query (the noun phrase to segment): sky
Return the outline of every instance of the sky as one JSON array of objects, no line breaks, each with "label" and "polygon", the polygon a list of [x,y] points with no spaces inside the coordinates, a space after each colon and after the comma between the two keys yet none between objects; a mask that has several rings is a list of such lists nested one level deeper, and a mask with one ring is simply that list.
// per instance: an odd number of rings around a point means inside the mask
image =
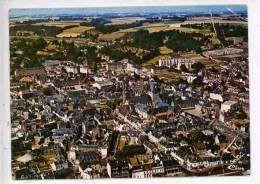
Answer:
[{"label": "sky", "polygon": [[10,10],[10,17],[14,17],[37,16],[48,16],[71,15],[81,15],[85,16],[96,15],[109,14],[113,13],[122,14],[134,14],[141,13],[139,14],[160,13],[207,13],[210,11],[214,13],[227,12],[231,12],[227,9],[230,9],[236,13],[241,12],[246,12],[248,8],[244,5],[234,5],[214,6],[209,6],[158,6],[150,7],[152,6],[142,7],[109,7],[87,8],[70,8],[42,9],[14,9]]}]

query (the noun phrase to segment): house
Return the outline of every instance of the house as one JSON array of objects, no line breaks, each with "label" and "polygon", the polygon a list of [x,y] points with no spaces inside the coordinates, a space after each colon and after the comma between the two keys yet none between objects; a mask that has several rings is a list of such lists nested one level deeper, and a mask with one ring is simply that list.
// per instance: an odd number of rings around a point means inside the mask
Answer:
[{"label": "house", "polygon": [[176,67],[176,69],[181,70],[181,65],[187,66],[185,67],[189,69],[190,67],[191,69],[192,64],[193,64],[196,62],[191,59],[187,58],[172,58],[170,59],[160,59],[158,62],[159,67],[165,66],[168,67]]},{"label": "house", "polygon": [[159,102],[159,104],[158,102],[153,110],[153,116],[157,119],[167,119],[172,116],[173,116],[173,108],[168,104],[163,102]]},{"label": "house", "polygon": [[111,82],[96,82],[91,86],[95,87],[100,90],[104,90],[113,86],[113,83]]},{"label": "house", "polygon": [[117,71],[119,71],[123,69],[123,65],[121,63],[117,62],[113,62],[111,63],[106,63],[106,70],[108,71],[112,71],[110,72],[115,73]]},{"label": "house", "polygon": [[118,131],[113,131],[111,135],[109,137],[108,148],[108,152],[109,154],[113,153],[117,146],[119,138],[120,138],[120,132]]},{"label": "house", "polygon": [[221,106],[219,119],[222,123],[223,122],[225,121],[225,116],[227,115],[224,115],[232,109],[237,104],[238,103],[234,101],[225,101],[225,102],[221,104]]},{"label": "house", "polygon": [[150,71],[142,71],[145,72],[148,74],[156,75],[161,73],[168,72],[169,71],[169,67],[165,66],[160,66],[162,67],[155,67],[150,69]]},{"label": "house", "polygon": [[44,68],[42,67],[34,67],[32,68],[24,68],[15,70],[15,77],[18,78],[29,76],[36,76],[46,78],[47,74]]},{"label": "house", "polygon": [[97,113],[95,113],[94,115],[94,119],[100,126],[104,120],[104,118],[101,114]]},{"label": "house", "polygon": [[88,119],[86,119],[86,120],[82,122],[82,133],[85,134],[86,134],[88,130],[89,132],[94,125],[93,121],[92,121]]},{"label": "house", "polygon": [[126,160],[110,160],[109,162],[108,160],[107,167],[107,171],[110,178],[128,178],[130,177],[129,166],[128,161]]},{"label": "house", "polygon": [[98,151],[99,147],[97,144],[91,143],[89,144],[80,144],[77,146],[77,150],[80,152],[87,152],[96,151],[94,152]]},{"label": "house", "polygon": [[242,37],[227,37],[226,40],[232,44],[234,45],[238,45],[243,43],[244,38]]},{"label": "house", "polygon": [[135,107],[136,112],[143,118],[145,119],[149,119],[151,113],[151,109],[145,105],[143,104],[136,104]]},{"label": "house", "polygon": [[20,180],[37,180],[42,179],[41,175],[40,174],[39,169],[35,166],[30,167],[30,168],[27,166],[22,166],[22,167],[15,171],[15,179]]},{"label": "house", "polygon": [[154,107],[157,103],[161,102],[161,100],[159,96],[160,91],[160,87],[159,83],[155,81],[152,79],[151,78],[148,82],[148,95],[151,97],[152,101]]},{"label": "house", "polygon": [[148,137],[151,142],[155,143],[159,143],[161,141],[165,141],[165,137],[158,131],[154,130],[153,133],[151,130],[148,134]]},{"label": "house", "polygon": [[221,104],[221,112],[227,112],[236,104],[238,103],[234,101],[225,101],[225,102]]},{"label": "house", "polygon": [[127,65],[127,71],[131,72],[135,72],[137,69],[137,67],[135,66],[136,65],[130,62],[128,62]]},{"label": "house", "polygon": [[128,104],[134,104],[132,105],[141,104],[147,106],[151,106],[152,104],[152,100],[150,96],[146,94],[141,94],[140,96],[136,96],[132,97],[128,100]]},{"label": "house", "polygon": [[100,178],[100,176],[99,172],[95,170],[90,167],[87,168],[83,171],[84,170],[80,169],[79,170],[81,174],[82,179],[89,179]]},{"label": "house", "polygon": [[86,65],[80,65],[79,68],[79,72],[82,74],[91,74],[91,69]]},{"label": "house", "polygon": [[162,163],[162,162],[156,162],[149,164],[145,164],[137,166],[132,168],[132,178],[148,178],[152,177],[161,176],[164,174],[164,167]]},{"label": "house", "polygon": [[235,119],[233,119],[227,123],[229,123],[229,125],[233,128],[231,129],[243,131],[244,132],[248,132],[249,130],[249,121],[247,120]]},{"label": "house", "polygon": [[86,151],[88,152],[83,152],[79,154],[78,158],[81,168],[84,170],[92,164],[100,161],[101,157],[98,153],[99,152],[93,151]]},{"label": "house", "polygon": [[216,93],[210,93],[209,96],[212,100],[217,100],[221,102],[223,102],[224,101],[223,96],[222,94]]},{"label": "house", "polygon": [[167,176],[174,176],[178,175],[182,173],[182,168],[177,161],[176,162],[173,158],[169,156],[168,158],[162,158],[162,161],[164,169],[164,175]]},{"label": "house", "polygon": [[67,161],[63,159],[60,159],[56,161],[51,164],[51,167],[53,171],[61,171],[69,168],[68,161]]},{"label": "house", "polygon": [[204,52],[202,54],[207,57],[213,57],[227,55],[234,54],[238,54],[243,52],[243,49],[233,48],[224,48],[220,49],[217,49]]},{"label": "house", "polygon": [[46,60],[43,64],[43,65],[45,68],[47,72],[55,72],[56,69],[57,71],[57,66],[58,68],[61,64],[61,61],[59,60]]},{"label": "house", "polygon": [[71,161],[75,161],[76,159],[76,150],[74,149],[72,149],[68,151],[68,160]]},{"label": "house", "polygon": [[182,110],[186,110],[195,109],[195,105],[197,104],[197,100],[193,99],[194,98],[190,98],[182,97],[184,98],[180,98],[176,100],[174,104],[175,106],[180,108]]},{"label": "house", "polygon": [[100,152],[102,159],[106,158],[108,154],[108,148],[104,146],[98,149],[99,153]]},{"label": "house", "polygon": [[76,74],[78,73],[78,67],[74,65],[66,65],[68,66],[64,66],[64,68],[67,73],[71,73]]},{"label": "house", "polygon": [[157,148],[154,144],[150,142],[148,136],[140,135],[142,136],[139,136],[138,142],[144,146],[148,154],[149,152],[150,154],[156,151],[157,149]]},{"label": "house", "polygon": [[110,57],[106,55],[103,55],[102,53],[101,58],[101,59],[106,61],[110,61]]}]

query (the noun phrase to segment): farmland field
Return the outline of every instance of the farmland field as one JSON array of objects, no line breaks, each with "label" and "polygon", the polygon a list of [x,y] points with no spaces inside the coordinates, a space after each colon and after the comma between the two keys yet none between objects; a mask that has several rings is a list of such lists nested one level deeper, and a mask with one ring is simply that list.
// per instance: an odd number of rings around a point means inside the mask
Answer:
[{"label": "farmland field", "polygon": [[211,67],[216,66],[216,62],[213,61],[208,58],[202,56],[198,54],[183,54],[182,56],[184,57],[194,59],[192,60],[200,62],[206,66],[206,68],[210,68]]},{"label": "farmland field", "polygon": [[[151,23],[145,24],[141,26],[127,29],[125,29],[111,33],[103,34],[99,36],[100,41],[101,40],[108,41],[113,41],[117,39],[119,39],[127,33],[131,32],[135,32],[141,29],[143,29],[147,30],[151,33],[156,32],[163,31],[178,30],[182,32],[189,33],[190,33],[194,32],[204,34],[212,34],[209,29],[196,29],[184,27],[181,27],[182,24],[191,24],[192,22],[193,21],[188,21],[186,22],[173,22],[155,23]],[[196,23],[199,21],[196,21],[192,23]],[[232,22],[236,22],[238,21],[234,21]],[[110,25],[112,24],[111,22]]]},{"label": "farmland field", "polygon": [[[238,24],[247,25],[247,22],[241,21],[231,20],[227,20],[213,19],[214,24],[215,23],[230,24]],[[197,20],[188,20],[183,22],[182,25],[189,24],[193,24],[208,23],[212,23],[211,19],[199,19]]]},{"label": "farmland field", "polygon": [[141,20],[145,20],[145,18],[139,17],[124,17],[122,18],[117,18],[111,19],[111,23],[107,23],[106,25],[113,25],[126,24],[130,24]]},{"label": "farmland field", "polygon": [[39,22],[32,25],[37,25],[50,26],[54,26],[64,28],[67,26],[72,26],[76,25],[74,26],[79,26],[81,21],[54,21],[50,22]]},{"label": "farmland field", "polygon": [[74,27],[67,29],[66,29],[61,33],[56,36],[58,37],[76,37],[80,35],[82,33],[89,30],[93,29],[95,27],[80,26],[76,27]]},{"label": "farmland field", "polygon": [[119,39],[125,35],[125,34],[130,32],[134,32],[138,31],[132,28],[128,28],[130,29],[126,29],[110,33],[105,34],[101,34],[98,38],[100,40],[109,41],[113,41],[117,39]]},{"label": "farmland field", "polygon": [[[189,20],[182,22],[171,22],[157,23],[153,23],[149,24],[149,23],[139,27],[137,27],[126,29],[111,33],[102,35],[100,37],[101,40],[112,41],[113,41],[122,37],[125,33],[130,32],[135,32],[141,29],[145,29],[149,31],[150,33],[162,31],[177,30],[181,31],[182,32],[190,33],[194,32],[204,34],[212,34],[210,30],[208,29],[196,29],[184,27],[181,27],[181,25],[191,24],[204,23],[212,23],[210,19],[205,20],[201,20],[197,19],[199,20]],[[215,23],[220,23],[227,24],[225,23],[236,24],[240,24],[245,25],[246,23],[247,22],[240,21],[220,20],[216,19],[212,21]],[[214,40],[213,39],[214,43],[218,43],[218,40]],[[117,25],[120,20],[118,20]],[[124,22],[123,19],[122,22]]]},{"label": "farmland field", "polygon": [[121,31],[124,32],[134,32],[139,30],[142,29],[148,30],[150,33],[162,31],[178,30],[182,32],[190,33],[195,32],[204,34],[208,34],[211,32],[207,29],[197,29],[182,27],[181,26],[182,23],[176,22],[172,22],[174,23],[156,23],[145,25],[138,27],[128,29],[124,30]]},{"label": "farmland field", "polygon": [[172,54],[173,52],[173,50],[165,46],[158,48],[160,49],[160,53],[163,55],[168,54]]},{"label": "farmland field", "polygon": [[173,79],[179,78],[181,75],[180,73],[174,72],[165,72],[158,74],[159,79],[160,78]]},{"label": "farmland field", "polygon": [[133,47],[127,46],[129,47],[124,47],[116,49],[122,52],[130,52],[135,54],[140,57],[141,57],[145,54],[150,52],[149,51],[139,48]]},{"label": "farmland field", "polygon": [[106,34],[102,34],[97,38],[100,40],[109,41],[113,41],[120,38],[124,36],[126,34],[123,32],[118,31],[116,32]]}]

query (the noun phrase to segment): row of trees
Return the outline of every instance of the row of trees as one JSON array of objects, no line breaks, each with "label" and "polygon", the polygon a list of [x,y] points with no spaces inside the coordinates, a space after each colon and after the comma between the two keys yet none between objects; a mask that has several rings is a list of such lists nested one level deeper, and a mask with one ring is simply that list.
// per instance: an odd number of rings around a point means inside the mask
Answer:
[{"label": "row of trees", "polygon": [[128,24],[120,24],[110,25],[105,25],[112,22],[104,19],[93,19],[93,20],[89,22],[84,22],[79,24],[82,26],[94,26],[97,31],[105,34],[106,33],[110,33],[118,31],[122,29],[126,29],[130,28],[137,27],[141,26],[143,24],[140,22],[136,22]]},{"label": "row of trees", "polygon": [[24,24],[19,24],[13,27],[10,27],[10,35],[13,36],[17,36],[18,31],[19,32],[26,31],[30,31],[34,33],[35,35],[42,36],[56,36],[58,34],[62,33],[63,30],[75,27],[77,27],[77,25],[71,25],[63,27],[64,28],[53,26],[36,25],[32,25],[31,23],[28,23]]},{"label": "row of trees", "polygon": [[91,19],[91,21],[87,22],[81,22],[80,25],[83,26],[94,26],[95,28],[95,26],[103,24],[103,25],[109,23],[110,23],[112,22],[108,20],[103,18],[94,18],[96,19]]},{"label": "row of trees", "polygon": [[152,50],[157,48],[163,45],[163,43],[165,36],[163,32],[158,32],[152,33],[150,34],[148,30],[146,30],[142,29],[134,33],[133,34],[133,46],[136,47],[142,48],[148,50]]},{"label": "row of trees", "polygon": [[110,33],[118,31],[122,29],[126,29],[130,28],[137,27],[141,26],[142,24],[138,22],[134,23],[128,24],[124,24],[112,25],[108,25],[100,24],[95,26],[97,31],[101,32],[102,33]]},{"label": "row of trees", "polygon": [[17,25],[13,27],[10,27],[10,35],[12,36],[16,36],[18,31],[31,31],[35,34],[39,36],[55,36],[63,31],[63,28],[54,26],[50,26],[36,25],[26,24],[24,25]]}]

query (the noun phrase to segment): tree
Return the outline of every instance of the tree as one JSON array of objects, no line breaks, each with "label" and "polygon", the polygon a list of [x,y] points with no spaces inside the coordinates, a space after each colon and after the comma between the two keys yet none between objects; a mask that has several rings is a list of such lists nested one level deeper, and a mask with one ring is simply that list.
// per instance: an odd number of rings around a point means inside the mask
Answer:
[{"label": "tree", "polygon": [[54,26],[50,26],[38,25],[24,24],[26,25],[17,25],[13,27],[10,27],[10,34],[11,36],[15,36],[18,31],[30,31],[37,35],[42,36],[55,36],[63,31],[63,28]]},{"label": "tree", "polygon": [[198,77],[194,79],[193,82],[194,87],[204,86],[203,85],[203,79],[200,77]]},{"label": "tree", "polygon": [[239,109],[241,110],[237,111],[236,116],[238,119],[246,119],[248,117],[246,113],[243,109]]},{"label": "tree", "polygon": [[36,50],[36,51],[44,49],[47,45],[47,42],[42,38],[40,38],[32,42],[32,48]]},{"label": "tree", "polygon": [[93,66],[97,61],[96,47],[88,47],[87,50],[87,61],[88,65]]},{"label": "tree", "polygon": [[184,85],[188,85],[188,81],[185,79],[179,78],[176,83],[176,85],[180,85],[180,84]]},{"label": "tree", "polygon": [[149,31],[147,30],[142,29],[138,31],[134,34],[133,39],[133,45],[136,47],[147,49],[149,48],[150,42],[149,35]]},{"label": "tree", "polygon": [[192,145],[192,143],[202,142],[205,138],[204,134],[200,131],[202,130],[198,130],[194,131],[191,135],[189,139],[189,141]]},{"label": "tree", "polygon": [[191,68],[192,68],[196,71],[198,71],[206,67],[205,66],[205,65],[200,62],[194,62],[196,63],[192,64]]},{"label": "tree", "polygon": [[115,99],[117,100],[108,101],[107,104],[111,109],[115,109],[118,105],[121,105],[119,104],[123,101],[119,99]]},{"label": "tree", "polygon": [[55,91],[53,87],[46,87],[42,89],[43,94],[47,96],[53,96],[55,93]]},{"label": "tree", "polygon": [[180,67],[181,71],[188,73],[186,72],[189,72],[187,68],[184,64],[180,64],[182,65]]},{"label": "tree", "polygon": [[146,152],[146,151],[143,145],[128,145],[124,147],[123,148],[123,149],[116,152],[115,157],[118,159],[124,159],[130,156],[132,156],[140,154],[145,154]]}]

